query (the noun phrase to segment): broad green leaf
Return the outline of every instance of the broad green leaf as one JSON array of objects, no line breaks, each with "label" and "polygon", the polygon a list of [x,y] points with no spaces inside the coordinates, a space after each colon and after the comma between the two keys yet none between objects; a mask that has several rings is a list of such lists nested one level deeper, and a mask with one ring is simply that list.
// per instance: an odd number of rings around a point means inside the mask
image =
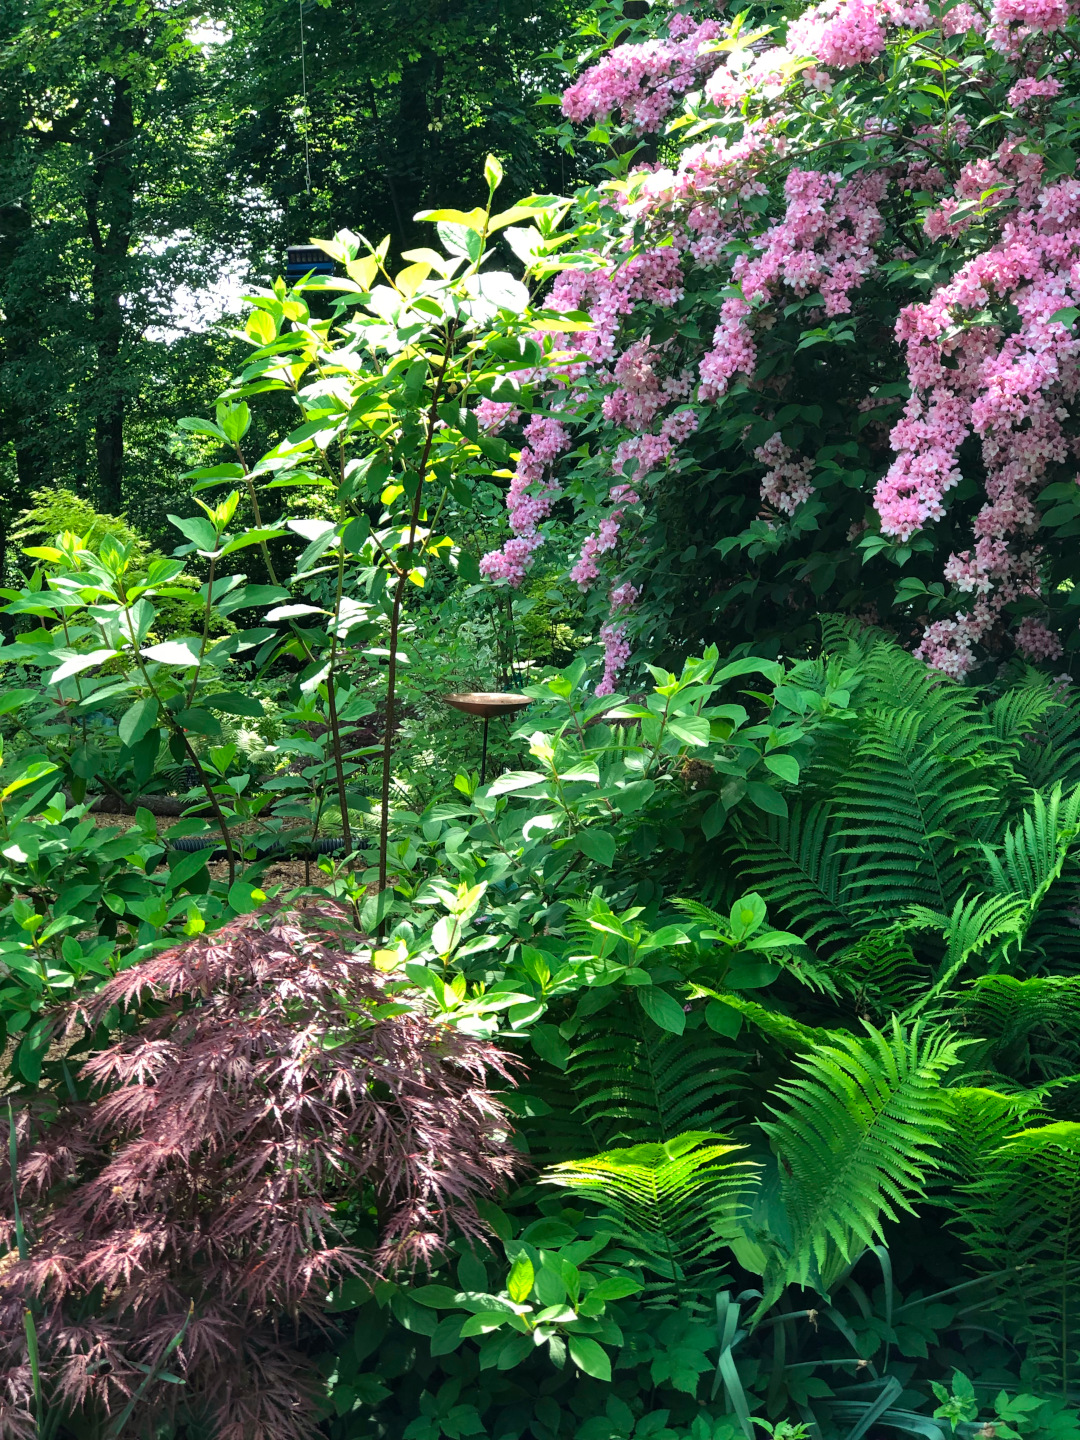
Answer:
[{"label": "broad green leaf", "polygon": [[508,771],[494,780],[487,788],[488,794],[493,797],[547,783],[548,777],[537,772]]},{"label": "broad green leaf", "polygon": [[254,718],[260,718],[266,715],[262,704],[256,695],[247,695],[237,692],[217,692],[212,694],[201,696],[203,705],[220,712]]},{"label": "broad green leaf", "polygon": [[759,809],[766,813],[786,818],[788,813],[787,803],[782,795],[771,786],[764,783],[751,781],[746,784],[746,794],[748,799]]},{"label": "broad green leaf", "polygon": [[228,900],[230,907],[235,914],[244,914],[255,910],[267,900],[265,893],[247,881],[238,880],[230,887]]},{"label": "broad green leaf", "polygon": [[21,707],[39,696],[39,692],[29,689],[12,689],[0,695],[0,714],[6,714]]},{"label": "broad green leaf", "polygon": [[701,747],[709,745],[711,737],[711,727],[708,719],[698,716],[688,716],[669,719],[666,731],[684,744]]},{"label": "broad green leaf", "polygon": [[165,641],[142,649],[142,657],[164,664],[190,667],[199,663],[198,649],[202,642],[193,637],[182,641]]},{"label": "broad green leaf", "polygon": [[269,622],[293,618],[306,615],[320,614],[324,615],[329,613],[321,607],[301,602],[297,602],[274,608],[266,614],[265,619]]},{"label": "broad green leaf", "polygon": [[462,1325],[459,1334],[463,1338],[487,1334],[499,1328],[508,1322],[509,1316],[508,1312],[488,1311],[481,1311],[470,1316]]},{"label": "broad green leaf", "polygon": [[701,824],[702,830],[707,840],[713,839],[723,828],[727,818],[727,810],[722,801],[718,799],[711,805],[702,818]]},{"label": "broad green leaf", "polygon": [[566,1070],[570,1057],[570,1045],[560,1034],[558,1028],[552,1024],[540,1024],[533,1027],[529,1034],[529,1039],[533,1047],[542,1058],[560,1070]]},{"label": "broad green leaf", "polygon": [[47,684],[58,684],[76,674],[97,666],[114,657],[118,652],[112,649],[97,649],[77,655],[69,651],[54,651],[53,654],[58,658],[62,658],[62,662],[48,679]]},{"label": "broad green leaf", "polygon": [[577,842],[582,852],[591,859],[606,868],[610,868],[614,862],[616,847],[615,837],[611,832],[594,828],[586,828],[577,835]]},{"label": "broad green leaf", "polygon": [[167,886],[171,895],[176,893],[207,865],[213,852],[213,846],[208,846],[198,851],[182,853],[174,853],[170,858]]},{"label": "broad green leaf", "polygon": [[666,1031],[679,1035],[684,1033],[686,1022],[686,1015],[681,1004],[666,992],[655,986],[640,986],[634,991],[642,1008],[652,1021]]},{"label": "broad green leaf", "polygon": [[641,1282],[628,1277],[614,1276],[601,1281],[588,1292],[590,1296],[606,1301],[621,1299],[640,1292],[643,1287]]},{"label": "broad green leaf", "polygon": [[512,1266],[507,1284],[507,1292],[511,1300],[516,1304],[523,1304],[531,1293],[535,1278],[534,1265],[525,1253],[518,1255]]},{"label": "broad green leaf", "polygon": [[409,1290],[410,1298],[421,1304],[435,1309],[462,1308],[457,1299],[458,1291],[451,1287],[439,1284],[427,1284]]},{"label": "broad green leaf", "polygon": [[490,191],[495,191],[504,179],[504,172],[503,165],[497,157],[489,154],[486,158],[484,168],[484,177]]},{"label": "broad green leaf", "polygon": [[566,1337],[571,1359],[584,1374],[607,1383],[611,1382],[611,1364],[608,1355],[597,1342],[586,1336],[571,1333]]},{"label": "broad green leaf", "polygon": [[4,798],[47,775],[55,773],[59,768],[55,763],[42,760],[37,760],[30,763],[25,772],[7,785],[0,793],[0,797]]},{"label": "broad green leaf", "polygon": [[800,767],[797,760],[792,756],[784,754],[765,754],[764,759],[764,765],[786,783],[797,784],[800,776]]},{"label": "broad green leaf", "polygon": [[121,718],[118,727],[118,734],[122,744],[130,748],[139,742],[156,724],[158,712],[158,699],[151,697],[147,697],[134,702]]},{"label": "broad green leaf", "polygon": [[182,709],[174,715],[175,721],[182,729],[199,735],[214,736],[220,734],[220,724],[216,717],[207,710],[200,708]]},{"label": "broad green leaf", "polygon": [[270,540],[280,538],[288,533],[285,529],[263,528],[247,531],[241,535],[229,540],[221,549],[220,554],[223,557],[245,548],[255,545],[261,545]]},{"label": "broad green leaf", "polygon": [[207,519],[202,517],[180,517],[170,514],[166,517],[174,527],[180,530],[182,534],[202,551],[212,552],[217,548],[218,538],[214,525]]},{"label": "broad green leaf", "polygon": [[735,902],[731,909],[729,919],[734,939],[740,941],[746,938],[759,928],[766,918],[766,905],[761,896],[754,891],[745,895]]}]

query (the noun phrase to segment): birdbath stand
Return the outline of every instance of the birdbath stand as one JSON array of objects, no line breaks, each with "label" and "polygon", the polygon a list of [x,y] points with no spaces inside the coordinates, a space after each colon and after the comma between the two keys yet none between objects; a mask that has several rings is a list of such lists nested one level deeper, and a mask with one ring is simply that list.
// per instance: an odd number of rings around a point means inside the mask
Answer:
[{"label": "birdbath stand", "polygon": [[473,692],[443,696],[445,703],[464,713],[484,718],[480,784],[486,783],[486,764],[489,722],[493,718],[508,716],[522,710],[532,703],[530,699],[519,694],[504,692]]}]

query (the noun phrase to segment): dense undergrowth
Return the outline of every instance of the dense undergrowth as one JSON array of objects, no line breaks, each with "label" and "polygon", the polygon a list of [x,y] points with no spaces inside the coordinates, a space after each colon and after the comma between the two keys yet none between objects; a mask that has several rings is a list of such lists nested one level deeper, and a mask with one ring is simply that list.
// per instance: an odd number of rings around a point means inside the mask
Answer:
[{"label": "dense undergrowth", "polygon": [[[1076,360],[1068,76],[1051,75],[1076,26],[1064,9],[979,8],[827,1],[800,16],[594,15],[595,63],[563,101],[607,155],[604,186],[496,208],[503,167],[487,160],[487,207],[427,213],[434,244],[399,257],[346,231],[323,243],[338,273],[255,292],[244,332],[251,354],[207,418],[182,422],[199,459],[172,555],[68,491],[38,494],[19,531],[26,565],[3,591],[0,812],[0,1011],[7,1073],[0,1274],[0,1440],[472,1440],[878,1440],[1078,1440],[1080,1273],[1080,703],[1071,677]],[[512,688],[530,707],[493,725],[482,779],[479,724],[445,705],[447,693]]]}]

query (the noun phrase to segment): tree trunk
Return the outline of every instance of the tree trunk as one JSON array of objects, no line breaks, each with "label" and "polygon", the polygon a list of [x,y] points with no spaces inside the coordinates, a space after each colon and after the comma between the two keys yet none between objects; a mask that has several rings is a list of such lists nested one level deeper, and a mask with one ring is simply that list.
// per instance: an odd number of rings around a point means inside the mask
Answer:
[{"label": "tree trunk", "polygon": [[125,387],[123,346],[125,326],[122,301],[133,228],[135,174],[132,154],[135,126],[130,84],[124,76],[113,77],[107,140],[94,164],[86,194],[86,213],[93,254],[92,273],[94,330],[97,337],[97,368],[94,419],[94,435],[100,502],[106,510],[118,514],[123,507],[123,480]]},{"label": "tree trunk", "polygon": [[419,57],[403,64],[400,83],[397,134],[392,176],[388,176],[399,232],[394,238],[398,250],[416,242],[418,230],[412,219],[423,203],[425,163],[431,142],[428,90],[433,58],[429,51],[421,51]]}]

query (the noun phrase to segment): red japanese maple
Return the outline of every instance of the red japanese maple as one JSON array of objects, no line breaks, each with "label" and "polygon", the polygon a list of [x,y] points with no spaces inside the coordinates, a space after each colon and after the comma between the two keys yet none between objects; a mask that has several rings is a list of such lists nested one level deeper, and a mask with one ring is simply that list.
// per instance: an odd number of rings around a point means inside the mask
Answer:
[{"label": "red japanese maple", "polygon": [[[132,1025],[82,1067],[93,1088],[89,1102],[63,1103],[43,1129],[25,1108],[18,1123],[20,1199],[30,1235],[30,1256],[0,1275],[0,1435],[33,1434],[22,1306],[31,1299],[37,1311],[47,1392],[66,1408],[105,1415],[123,1406],[186,1322],[182,1342],[167,1363],[184,1385],[154,1380],[144,1398],[201,1415],[219,1440],[281,1440],[308,1434],[317,1418],[313,1374],[295,1342],[299,1327],[323,1323],[325,1296],[345,1278],[424,1264],[453,1231],[483,1233],[476,1202],[499,1189],[515,1168],[507,1121],[490,1083],[511,1081],[507,1057],[489,1044],[436,1023],[415,994],[388,993],[388,977],[353,953],[361,942],[338,909],[325,903],[317,910],[240,919],[131,968],[70,1014],[71,1025]],[[12,1235],[11,1182],[0,1197]],[[355,1229],[358,1214],[373,1238],[365,1245]]]}]

